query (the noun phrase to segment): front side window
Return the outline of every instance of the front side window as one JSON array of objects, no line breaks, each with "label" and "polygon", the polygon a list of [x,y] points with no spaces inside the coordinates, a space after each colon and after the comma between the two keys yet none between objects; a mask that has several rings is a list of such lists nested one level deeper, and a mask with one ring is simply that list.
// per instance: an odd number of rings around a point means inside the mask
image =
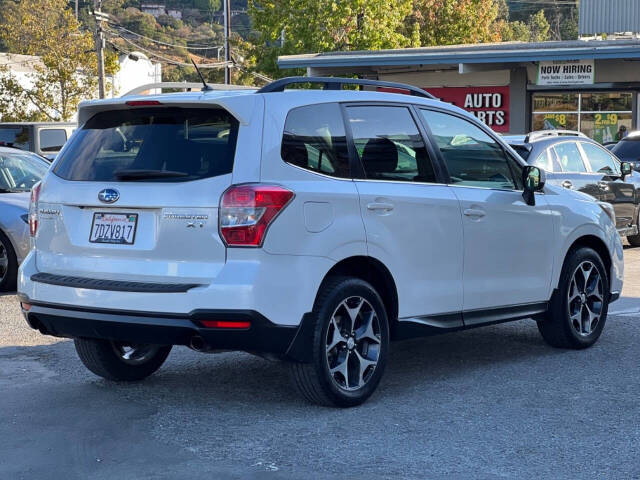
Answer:
[{"label": "front side window", "polygon": [[611,175],[619,174],[619,168],[616,162],[612,156],[601,148],[588,142],[581,142],[582,147],[593,172],[596,172]]},{"label": "front side window", "polygon": [[554,146],[553,148],[558,158],[562,171],[567,172],[586,172],[586,169],[576,142],[571,142],[565,142]]},{"label": "front side window", "polygon": [[354,106],[346,109],[355,147],[368,179],[432,183],[436,181],[434,170],[421,135],[408,108],[393,106]]},{"label": "front side window", "polygon": [[194,180],[232,173],[239,122],[229,113],[222,109],[209,109],[160,107],[101,112],[95,115],[72,137],[69,145],[58,159],[54,173],[64,179],[78,181],[154,181],[173,182]]},{"label": "front side window", "polygon": [[39,132],[40,150],[43,152],[56,152],[60,151],[62,147],[67,140],[67,135],[65,129],[44,129]]},{"label": "front side window", "polygon": [[511,189],[520,188],[520,182],[514,179],[520,177],[513,174],[519,167],[506,153],[499,143],[477,126],[466,120],[456,116],[429,110],[421,110],[423,116],[430,129],[449,172],[453,184],[460,185],[500,189]]},{"label": "front side window", "polygon": [[350,178],[350,171],[346,135],[340,105],[333,103],[327,103],[296,108],[290,111],[285,122],[281,151],[281,155],[284,161],[302,168],[324,174],[344,178]]}]

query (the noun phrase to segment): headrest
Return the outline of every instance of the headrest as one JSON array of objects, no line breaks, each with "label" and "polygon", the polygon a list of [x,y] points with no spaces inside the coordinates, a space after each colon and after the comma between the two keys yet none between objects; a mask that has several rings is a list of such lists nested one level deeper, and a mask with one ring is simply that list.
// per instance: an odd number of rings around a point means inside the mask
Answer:
[{"label": "headrest", "polygon": [[375,138],[369,140],[365,146],[362,155],[362,161],[365,171],[374,175],[377,173],[388,173],[396,171],[398,163],[398,150],[394,142],[386,138]]}]

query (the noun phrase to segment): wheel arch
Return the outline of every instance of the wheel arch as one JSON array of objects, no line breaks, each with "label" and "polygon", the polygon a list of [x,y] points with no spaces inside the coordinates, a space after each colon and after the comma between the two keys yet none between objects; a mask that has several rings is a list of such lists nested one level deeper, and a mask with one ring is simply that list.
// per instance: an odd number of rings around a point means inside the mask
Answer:
[{"label": "wheel arch", "polygon": [[316,298],[326,282],[330,277],[339,276],[347,276],[359,278],[371,284],[382,298],[390,324],[392,335],[397,322],[399,305],[397,288],[393,276],[387,267],[379,260],[370,256],[351,256],[338,262],[327,272],[320,285]]},{"label": "wheel arch", "polygon": [[[610,251],[605,242],[601,238],[596,235],[591,234],[587,234],[581,236],[574,240],[567,250],[565,254],[562,266],[564,269],[564,265],[570,253],[582,247],[587,247],[596,251],[604,263],[607,275],[607,280],[610,286],[611,285],[612,265],[612,260]],[[555,287],[556,289],[558,286],[559,278],[558,277]]]}]

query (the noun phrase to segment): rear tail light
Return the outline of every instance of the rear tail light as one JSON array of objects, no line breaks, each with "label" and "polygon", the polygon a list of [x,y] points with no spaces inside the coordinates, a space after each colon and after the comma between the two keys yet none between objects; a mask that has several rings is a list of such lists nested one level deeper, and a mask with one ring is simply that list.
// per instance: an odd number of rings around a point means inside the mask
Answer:
[{"label": "rear tail light", "polygon": [[38,182],[32,187],[31,194],[28,219],[30,234],[31,237],[35,237],[38,227],[38,204],[41,188],[41,182]]},{"label": "rear tail light", "polygon": [[244,185],[233,186],[226,190],[222,197],[219,215],[219,226],[221,235],[227,246],[233,246],[258,247],[262,246],[268,228],[275,218],[287,205],[294,198],[294,193],[280,186],[259,184],[248,184]]}]

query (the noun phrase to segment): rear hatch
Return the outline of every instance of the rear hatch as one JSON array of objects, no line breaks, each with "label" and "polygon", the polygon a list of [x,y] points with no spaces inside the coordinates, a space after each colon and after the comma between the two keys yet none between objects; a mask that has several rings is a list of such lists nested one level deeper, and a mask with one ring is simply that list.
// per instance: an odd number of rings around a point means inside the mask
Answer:
[{"label": "rear hatch", "polygon": [[195,283],[202,284],[214,279],[225,261],[225,247],[218,233],[218,206],[221,195],[231,182],[239,123],[229,112],[220,107],[209,105],[207,109],[165,106],[149,106],[98,112],[87,121],[61,153],[42,187],[38,209],[38,229],[36,237],[36,265],[39,272],[110,280]]}]

